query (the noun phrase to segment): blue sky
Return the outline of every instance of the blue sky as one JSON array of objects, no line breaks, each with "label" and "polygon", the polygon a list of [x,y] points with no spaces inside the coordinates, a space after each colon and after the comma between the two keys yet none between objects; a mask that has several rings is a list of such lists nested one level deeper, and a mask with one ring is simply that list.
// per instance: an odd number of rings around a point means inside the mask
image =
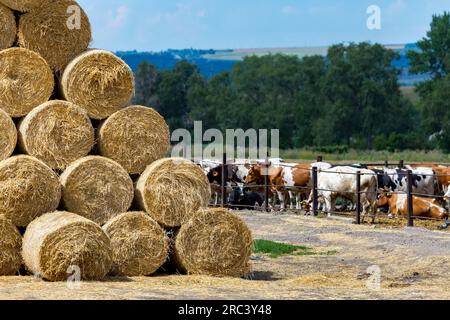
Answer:
[{"label": "blue sky", "polygon": [[[348,41],[368,41],[392,44],[414,42],[423,37],[428,29],[433,14],[450,11],[450,0],[238,0],[78,0],[89,16],[94,30],[94,47],[116,50],[158,51],[170,48],[193,48],[210,49],[323,46]],[[369,16],[366,11],[370,5],[377,5],[381,10],[381,30],[369,30],[365,24]]]}]

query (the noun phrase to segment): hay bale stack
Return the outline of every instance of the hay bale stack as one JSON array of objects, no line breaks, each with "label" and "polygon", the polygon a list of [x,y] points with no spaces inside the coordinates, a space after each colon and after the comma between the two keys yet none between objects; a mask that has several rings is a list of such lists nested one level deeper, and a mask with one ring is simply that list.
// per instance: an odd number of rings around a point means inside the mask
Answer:
[{"label": "hay bale stack", "polygon": [[93,147],[95,142],[95,135],[93,126],[89,118],[83,109],[71,103],[64,101],[55,100],[47,102],[32,110],[23,120],[19,126],[19,145],[25,153],[40,159],[52,168],[63,170],[72,162],[82,157],[87,156]]},{"label": "hay bale stack", "polygon": [[65,170],[60,179],[63,188],[62,199],[66,209],[71,212],[74,212],[95,222],[102,225],[112,218],[128,210],[132,203],[134,195],[134,189],[133,182],[127,172],[117,163],[109,159],[97,156],[88,156],[74,162]]},{"label": "hay bale stack", "polygon": [[14,43],[16,38],[17,30],[16,22],[14,14],[9,8],[0,3],[0,50],[12,47]]},{"label": "hay bale stack", "polygon": [[201,168],[190,161],[175,158],[173,159],[162,159],[155,162],[148,167],[139,179],[136,186],[136,196],[139,207],[149,213],[151,217],[164,226],[169,228],[178,227],[189,220],[199,208],[206,206],[209,202],[211,195],[209,182]]},{"label": "hay bale stack", "polygon": [[19,271],[22,261],[21,254],[22,243],[22,239],[16,227],[4,215],[0,215],[0,276],[14,275]]},{"label": "hay bale stack", "polygon": [[92,50],[82,54],[73,60],[66,68],[63,74],[61,82],[61,88],[65,99],[83,107],[91,118],[101,120],[106,118],[127,105],[134,95],[134,77],[133,72],[129,66],[121,59],[110,52],[103,50]]},{"label": "hay bale stack", "polygon": [[[63,71],[70,61],[87,49],[91,39],[91,27],[87,16],[83,10],[76,1],[70,0],[58,0],[54,1],[48,1],[43,5],[21,16],[19,21],[18,34],[18,40],[19,46],[38,52],[48,63],[54,71]],[[81,18],[78,26],[76,16],[79,11],[80,17]]]},{"label": "hay bale stack", "polygon": [[232,213],[224,209],[201,209],[188,223],[182,226],[177,235],[175,243],[175,260],[181,270],[190,274],[217,276],[227,276],[238,277],[243,276],[250,272],[249,259],[252,253],[253,243],[251,231],[242,220]]},{"label": "hay bale stack", "polygon": [[57,174],[52,171],[47,165],[35,158],[21,155],[21,156],[12,157],[0,162],[0,212],[13,222],[16,226],[25,227],[33,220],[46,212],[53,211],[58,207],[61,196],[61,188]]},{"label": "hay bale stack", "polygon": [[162,228],[147,214],[143,212],[129,212],[120,215],[108,222],[103,228],[106,233],[110,237],[113,251],[113,274],[124,276],[143,276],[150,275],[157,271],[168,258],[169,244],[169,239]]},{"label": "hay bale stack", "polygon": [[1,161],[9,157],[13,153],[17,143],[17,131],[14,123],[10,117],[7,113],[0,109],[0,161]]},{"label": "hay bale stack", "polygon": [[22,255],[27,269],[36,275],[50,281],[63,281],[67,279],[69,267],[75,266],[80,268],[80,275],[82,280],[102,280],[111,269],[112,257],[112,252],[110,240],[100,226],[85,218],[69,212],[52,212],[44,215],[32,222],[28,227],[24,235]]},{"label": "hay bale stack", "polygon": [[49,1],[43,0],[0,0],[0,3],[2,3],[6,6],[16,11],[23,12],[28,12],[36,9],[43,4]]},{"label": "hay bale stack", "polygon": [[161,115],[154,110],[150,108],[139,106],[131,106],[115,113],[110,117],[101,125],[98,136],[98,141],[99,153],[103,156],[110,158],[122,165],[130,174],[141,174],[149,164],[165,156],[170,147],[170,132],[167,124]]},{"label": "hay bale stack", "polygon": [[13,117],[21,117],[26,115],[34,108],[47,101],[53,93],[54,87],[54,77],[52,72],[46,61],[38,54],[27,49],[21,48],[10,48],[0,52],[0,107]]}]

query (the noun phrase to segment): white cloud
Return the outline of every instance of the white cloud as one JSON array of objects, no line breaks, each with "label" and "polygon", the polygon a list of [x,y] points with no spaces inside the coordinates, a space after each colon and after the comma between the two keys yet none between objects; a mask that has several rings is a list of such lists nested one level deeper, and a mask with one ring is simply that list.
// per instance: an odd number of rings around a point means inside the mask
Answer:
[{"label": "white cloud", "polygon": [[129,6],[123,5],[116,9],[116,12],[114,13],[111,11],[109,11],[108,16],[108,22],[107,24],[109,28],[119,28],[126,24],[129,14],[130,11],[128,7]]},{"label": "white cloud", "polygon": [[287,5],[289,6],[284,6],[281,10],[282,13],[286,15],[292,15],[297,13],[297,8],[293,6]]}]

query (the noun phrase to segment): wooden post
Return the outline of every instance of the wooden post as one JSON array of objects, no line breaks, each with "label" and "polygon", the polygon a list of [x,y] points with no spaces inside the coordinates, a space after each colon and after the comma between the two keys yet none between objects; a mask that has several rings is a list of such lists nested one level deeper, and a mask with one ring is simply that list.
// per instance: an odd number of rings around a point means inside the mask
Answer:
[{"label": "wooden post", "polygon": [[404,160],[400,160],[399,163],[399,169],[403,169],[404,167]]},{"label": "wooden post", "polygon": [[408,227],[414,227],[413,210],[414,210],[413,205],[413,189],[412,191],[413,174],[411,170],[407,170],[407,194],[408,214]]},{"label": "wooden post", "polygon": [[319,212],[318,211],[318,171],[317,167],[313,167],[312,172],[313,190],[312,188],[313,198],[313,212],[314,216],[318,216]]},{"label": "wooden post", "polygon": [[355,223],[359,225],[361,222],[361,178],[361,173],[359,170],[356,174],[356,219]]},{"label": "wooden post", "polygon": [[221,203],[221,207],[224,208],[226,207],[226,196],[227,192],[226,192],[227,174],[228,173],[227,166],[227,154],[225,153],[224,152],[223,157],[221,169],[222,169],[221,189],[221,198],[222,196]]},{"label": "wooden post", "polygon": [[389,163],[388,160],[385,160],[385,163],[384,165],[387,169],[389,167]]},{"label": "wooden post", "polygon": [[270,185],[269,177],[269,173],[270,165],[268,157],[268,155],[265,160],[264,169],[264,184],[265,204],[265,211],[268,212],[270,211],[269,202],[269,183]]},{"label": "wooden post", "polygon": [[317,158],[317,162],[323,162],[323,156],[318,156]]}]

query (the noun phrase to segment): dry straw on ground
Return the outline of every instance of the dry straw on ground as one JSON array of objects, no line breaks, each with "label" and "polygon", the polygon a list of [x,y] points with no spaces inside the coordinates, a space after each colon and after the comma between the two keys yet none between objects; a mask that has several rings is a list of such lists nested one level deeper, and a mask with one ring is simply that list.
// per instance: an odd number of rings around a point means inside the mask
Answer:
[{"label": "dry straw on ground", "polygon": [[98,136],[98,144],[100,154],[114,160],[120,164],[131,174],[141,174],[149,164],[164,157],[170,148],[170,133],[169,128],[162,116],[154,110],[150,108],[139,106],[131,106],[116,112],[101,125]]},{"label": "dry straw on ground", "polygon": [[134,189],[133,182],[127,172],[117,163],[107,158],[96,156],[90,156],[80,159],[74,162],[65,170],[60,179],[63,189],[62,199],[65,207],[68,211],[76,213],[102,225],[112,218],[128,210],[132,203],[134,195]]},{"label": "dry straw on ground", "polygon": [[103,50],[92,50],[82,54],[76,58],[68,65],[64,71],[61,82],[61,88],[65,99],[83,107],[91,118],[100,120],[108,117],[117,111],[128,105],[134,94],[134,79],[133,72],[129,66],[121,59],[110,52]]},{"label": "dry straw on ground", "polygon": [[49,1],[43,0],[0,0],[0,3],[2,3],[6,6],[14,10],[21,12],[28,12],[36,9],[41,5]]},{"label": "dry straw on ground", "polygon": [[93,147],[95,142],[95,135],[93,126],[89,118],[83,109],[71,103],[64,101],[55,100],[47,102],[32,110],[23,120],[19,126],[19,145],[24,152],[40,159],[54,169],[64,169],[72,162],[82,157],[87,156]]},{"label": "dry straw on ground", "polygon": [[22,239],[16,227],[12,223],[12,222],[3,215],[0,215],[0,276],[14,275],[18,272],[22,262],[21,255]]},{"label": "dry straw on ground", "polygon": [[21,48],[10,48],[0,52],[0,107],[13,117],[21,117],[26,115],[35,107],[47,101],[53,93],[54,87],[54,77],[52,72],[46,61],[38,54],[27,49]]},{"label": "dry straw on ground", "polygon": [[150,275],[157,271],[168,258],[169,244],[169,239],[164,230],[145,212],[129,212],[120,215],[108,222],[103,228],[110,238],[113,251],[113,274],[124,276],[141,276]]},{"label": "dry straw on ground", "polygon": [[1,130],[0,139],[0,161],[1,161],[9,157],[13,153],[16,146],[17,140],[17,131],[14,123],[10,117],[7,113],[0,109],[0,132]]},{"label": "dry straw on ground", "polygon": [[224,209],[200,209],[188,223],[182,226],[177,235],[175,246],[175,260],[181,270],[191,274],[195,274],[215,276],[229,276],[236,277],[243,276],[250,272],[249,259],[252,253],[253,243],[251,231],[242,220],[232,213]]},{"label": "dry straw on ground", "polygon": [[166,227],[177,227],[188,221],[199,208],[208,205],[211,195],[209,182],[201,168],[190,161],[183,159],[162,159],[155,162],[149,166],[141,176],[136,185],[136,195],[139,206],[158,222]]},{"label": "dry straw on ground", "polygon": [[70,0],[54,0],[52,1],[46,1],[45,5],[21,16],[19,21],[18,36],[18,42],[21,47],[27,48],[37,52],[46,59],[50,66],[55,71],[63,71],[70,61],[87,49],[91,39],[91,27],[87,16],[77,2]]},{"label": "dry straw on ground", "polygon": [[9,48],[14,44],[16,37],[17,30],[15,17],[13,13],[10,9],[0,3],[0,50],[4,49]]},{"label": "dry straw on ground", "polygon": [[25,227],[33,220],[46,212],[53,211],[58,207],[61,196],[61,188],[57,174],[52,171],[47,165],[35,158],[21,155],[21,156],[12,157],[0,162],[0,212],[13,222],[16,226]]},{"label": "dry straw on ground", "polygon": [[52,212],[44,215],[32,222],[27,229],[23,241],[23,258],[27,269],[36,275],[50,281],[61,281],[66,280],[69,272],[74,272],[74,277],[79,275],[81,280],[102,280],[111,269],[112,257],[111,241],[101,228],[95,223],[81,216],[67,212]]}]

